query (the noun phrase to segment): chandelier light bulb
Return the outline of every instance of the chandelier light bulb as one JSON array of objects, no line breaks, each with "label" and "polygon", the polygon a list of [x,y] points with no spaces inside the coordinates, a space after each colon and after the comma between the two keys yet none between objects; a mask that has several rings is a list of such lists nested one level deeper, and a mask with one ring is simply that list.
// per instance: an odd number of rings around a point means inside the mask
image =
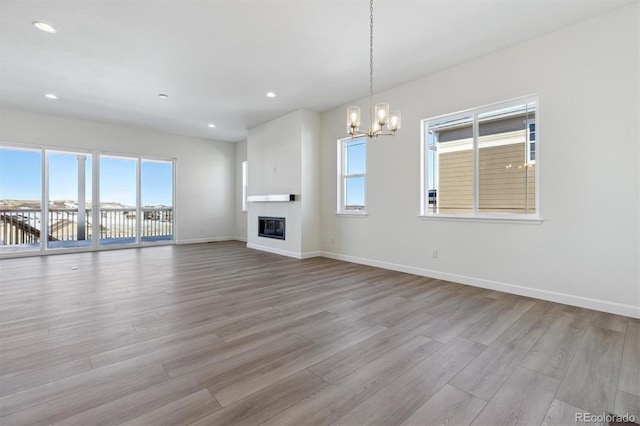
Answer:
[{"label": "chandelier light bulb", "polygon": [[375,114],[377,118],[378,123],[382,126],[387,122],[387,120],[389,113],[389,104],[387,103],[379,103],[375,105]]},{"label": "chandelier light bulb", "polygon": [[356,106],[350,106],[347,110],[347,132],[351,134],[353,131],[357,131],[360,126],[361,122],[361,114],[360,107]]},{"label": "chandelier light bulb", "polygon": [[400,111],[395,110],[397,111],[390,111],[389,114],[389,120],[387,126],[388,130],[394,132],[401,128],[401,115]]}]

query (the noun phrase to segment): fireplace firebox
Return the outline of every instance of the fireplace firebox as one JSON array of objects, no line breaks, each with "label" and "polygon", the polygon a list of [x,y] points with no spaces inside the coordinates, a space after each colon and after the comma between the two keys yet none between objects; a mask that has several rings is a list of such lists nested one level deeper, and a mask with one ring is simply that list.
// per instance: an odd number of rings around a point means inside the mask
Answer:
[{"label": "fireplace firebox", "polygon": [[258,216],[258,236],[262,237],[285,240],[285,225],[286,219],[283,217],[270,217]]}]

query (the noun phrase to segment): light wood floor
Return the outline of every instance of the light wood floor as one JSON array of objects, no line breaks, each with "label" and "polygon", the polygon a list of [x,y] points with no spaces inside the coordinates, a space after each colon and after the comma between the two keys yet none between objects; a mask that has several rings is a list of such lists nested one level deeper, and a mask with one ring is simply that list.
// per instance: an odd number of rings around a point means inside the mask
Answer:
[{"label": "light wood floor", "polygon": [[248,425],[265,423],[271,425],[337,424],[420,425],[445,423],[456,425],[575,424],[575,413],[630,413],[640,418],[640,321],[633,319],[369,267],[320,258],[301,261],[247,249],[239,242],[185,245],[17,259],[0,260],[0,425],[40,424]]}]

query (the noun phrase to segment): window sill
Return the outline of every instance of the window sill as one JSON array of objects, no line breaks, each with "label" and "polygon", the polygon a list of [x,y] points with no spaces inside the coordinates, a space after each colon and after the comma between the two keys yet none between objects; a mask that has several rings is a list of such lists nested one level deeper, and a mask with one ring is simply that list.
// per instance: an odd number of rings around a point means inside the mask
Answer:
[{"label": "window sill", "polygon": [[348,212],[338,212],[334,214],[339,217],[349,217],[360,218],[364,218],[368,216],[368,213],[364,212],[346,213]]},{"label": "window sill", "polygon": [[452,215],[441,214],[437,215],[419,215],[418,218],[425,220],[446,221],[473,222],[496,223],[506,223],[529,224],[538,225],[543,223],[544,219],[540,217],[523,215],[518,215],[502,216],[498,215],[494,216],[490,215],[475,216],[467,215]]}]

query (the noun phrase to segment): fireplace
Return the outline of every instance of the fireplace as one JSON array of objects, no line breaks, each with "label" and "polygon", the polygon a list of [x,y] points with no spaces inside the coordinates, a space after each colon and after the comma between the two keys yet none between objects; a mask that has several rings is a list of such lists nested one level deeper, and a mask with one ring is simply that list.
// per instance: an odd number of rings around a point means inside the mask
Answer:
[{"label": "fireplace", "polygon": [[258,236],[262,237],[285,240],[285,222],[287,220],[283,217],[270,217],[258,216]]}]

